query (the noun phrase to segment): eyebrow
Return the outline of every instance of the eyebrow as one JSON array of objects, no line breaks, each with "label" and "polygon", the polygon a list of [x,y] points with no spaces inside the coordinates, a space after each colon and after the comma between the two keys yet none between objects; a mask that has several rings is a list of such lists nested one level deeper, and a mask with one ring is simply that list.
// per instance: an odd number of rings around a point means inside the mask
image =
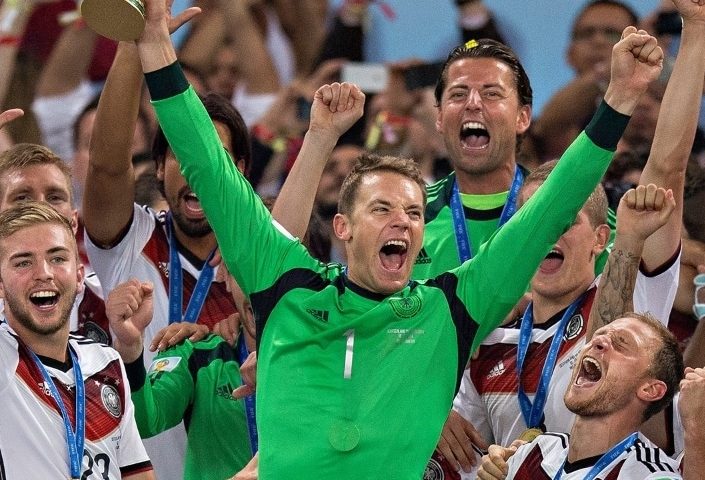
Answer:
[{"label": "eyebrow", "polygon": [[[30,258],[35,255],[31,252],[19,252],[10,256],[9,259],[12,260]],[[45,253],[50,255],[55,253],[64,252],[69,252],[70,250],[66,247],[61,246],[57,246],[47,250]]]}]

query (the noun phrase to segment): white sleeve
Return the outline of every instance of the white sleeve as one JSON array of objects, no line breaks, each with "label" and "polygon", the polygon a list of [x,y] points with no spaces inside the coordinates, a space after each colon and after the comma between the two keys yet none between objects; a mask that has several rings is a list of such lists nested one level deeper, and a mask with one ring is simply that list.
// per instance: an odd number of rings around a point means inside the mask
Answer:
[{"label": "white sleeve", "polygon": [[42,143],[50,149],[66,162],[71,162],[74,155],[74,124],[83,110],[91,101],[97,93],[88,81],[83,80],[77,88],[61,95],[35,98],[31,107],[36,119],[41,133]]},{"label": "white sleeve", "polygon": [[147,208],[135,204],[131,224],[126,234],[114,247],[107,249],[100,248],[92,242],[86,231],[84,238],[85,246],[91,265],[98,277],[104,292],[109,292],[119,284],[128,280],[133,272],[135,263],[139,260],[144,247],[150,238],[157,224],[154,212]]},{"label": "white sleeve", "polygon": [[[462,378],[460,387],[453,403],[453,409],[472,425],[489,444],[495,443],[485,405],[481,397],[477,391],[470,377],[470,370],[466,369]],[[459,471],[462,480],[472,480],[476,478],[477,470],[480,464],[482,456],[474,446],[476,464],[469,472]]]},{"label": "white sleeve", "polygon": [[653,276],[648,276],[639,271],[636,282],[633,298],[634,309],[638,313],[649,312],[664,325],[668,325],[669,318],[678,287],[680,267],[681,251],[669,267]]}]

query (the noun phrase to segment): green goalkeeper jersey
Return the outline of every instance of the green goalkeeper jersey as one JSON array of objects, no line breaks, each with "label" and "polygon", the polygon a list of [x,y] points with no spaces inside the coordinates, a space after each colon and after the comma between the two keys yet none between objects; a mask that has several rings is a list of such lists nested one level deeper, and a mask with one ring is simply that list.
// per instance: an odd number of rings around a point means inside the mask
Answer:
[{"label": "green goalkeeper jersey", "polygon": [[243,402],[232,397],[231,392],[242,383],[239,371],[240,365],[236,349],[219,336],[212,336],[195,343],[188,340],[157,355],[150,366],[149,371],[145,370],[142,358],[125,366],[132,391],[131,399],[135,405],[135,416],[140,435],[145,439],[179,424],[183,419],[187,433],[187,445],[184,469],[184,479],[223,480],[230,477],[242,469],[252,456]]},{"label": "green goalkeeper jersey", "polygon": [[386,296],[365,290],[349,281],[342,265],[321,263],[310,256],[302,244],[277,224],[233,163],[196,94],[185,81],[177,63],[146,75],[159,121],[191,188],[196,193],[217,237],[220,250],[228,268],[252,302],[258,329],[258,371],[257,420],[260,440],[259,477],[264,480],[327,478],[336,479],[419,479],[438,439],[470,352],[504,318],[524,292],[536,268],[574,218],[606,170],[627,119],[607,107],[601,108],[587,132],[580,135],[546,182],[510,221],[482,245],[471,262],[429,280],[411,282],[398,293]]}]

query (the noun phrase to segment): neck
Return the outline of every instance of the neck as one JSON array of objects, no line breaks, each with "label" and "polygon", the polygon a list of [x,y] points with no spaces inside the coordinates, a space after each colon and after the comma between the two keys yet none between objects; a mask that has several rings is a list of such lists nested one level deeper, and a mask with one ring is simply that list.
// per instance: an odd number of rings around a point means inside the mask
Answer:
[{"label": "neck", "polygon": [[555,315],[559,312],[567,308],[588,289],[587,288],[574,291],[559,297],[551,298],[540,295],[532,291],[532,299],[533,303],[532,308],[533,320],[535,325],[539,325],[547,322]]},{"label": "neck", "polygon": [[217,245],[214,233],[210,233],[202,237],[194,237],[188,236],[183,232],[181,231],[175,221],[172,224],[175,237],[180,245],[185,248],[200,260],[205,261]]},{"label": "neck", "polygon": [[632,433],[638,430],[640,424],[634,421],[635,416],[631,409],[623,409],[614,415],[610,415],[592,418],[577,416],[571,431],[570,444],[568,454],[568,461],[572,463],[587,458],[604,454]]},{"label": "neck", "polygon": [[513,158],[511,161],[489,172],[483,173],[473,173],[461,171],[460,169],[455,169],[459,191],[464,194],[473,194],[478,195],[505,192],[510,189],[514,176],[516,164]]},{"label": "neck", "polygon": [[67,350],[69,333],[67,324],[67,328],[63,328],[59,331],[49,335],[36,333],[28,330],[16,324],[8,319],[8,322],[21,339],[24,344],[34,353],[39,356],[50,358],[63,363],[67,361]]}]

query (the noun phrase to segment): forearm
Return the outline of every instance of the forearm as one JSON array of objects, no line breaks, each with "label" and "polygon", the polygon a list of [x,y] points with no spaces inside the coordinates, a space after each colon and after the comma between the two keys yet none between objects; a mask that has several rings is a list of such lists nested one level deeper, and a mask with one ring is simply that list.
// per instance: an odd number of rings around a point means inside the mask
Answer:
[{"label": "forearm", "polygon": [[317,188],[327,161],[338,139],[308,131],[305,136],[302,146],[297,158],[282,187],[272,210],[272,216],[293,235],[299,238],[304,238],[314,205]]},{"label": "forearm", "polygon": [[245,81],[247,92],[251,94],[276,93],[280,88],[279,76],[266,45],[264,37],[260,32],[252,16],[244,2],[237,2],[228,1],[221,3],[229,31],[234,32],[234,42],[239,58],[247,59],[241,63],[241,72]]},{"label": "forearm", "polygon": [[109,73],[98,106],[90,146],[90,157],[85,186],[83,213],[87,232],[96,243],[102,246],[112,246],[120,233],[130,221],[133,212],[134,186],[134,177],[131,159],[132,143],[137,122],[143,77],[136,48],[132,43],[121,42]]},{"label": "forearm", "polygon": [[93,51],[98,36],[93,30],[82,24],[75,22],[65,28],[53,49],[43,69],[37,84],[36,97],[60,95],[75,89],[85,76],[93,57],[89,52]]},{"label": "forearm", "polygon": [[698,322],[698,324],[693,334],[689,340],[683,355],[684,363],[686,367],[697,368],[701,368],[705,366],[705,319]]},{"label": "forearm", "polygon": [[[238,170],[222,144],[204,107],[186,81],[177,63],[169,67],[147,75],[147,81],[159,121],[180,165],[182,173],[190,186],[199,199],[218,241],[219,248],[228,268],[246,294],[270,286],[278,274],[289,253],[297,244],[273,227],[271,216],[249,184]],[[252,245],[259,246],[253,250]]]},{"label": "forearm", "polygon": [[705,479],[705,439],[703,435],[702,427],[696,425],[690,429],[686,428],[685,437],[685,444],[684,457],[682,461],[682,472],[683,480],[701,480]]},{"label": "forearm", "polygon": [[[464,283],[466,290],[461,298],[470,298],[469,311],[473,317],[482,321],[483,334],[476,336],[476,344],[502,321],[525,291],[539,264],[561,235],[571,225],[579,211],[606,171],[617,143],[628,121],[627,117],[604,105],[599,109],[586,131],[580,135],[566,151],[548,178],[532,197],[480,250],[468,268],[473,278],[469,283]],[[480,293],[469,290],[480,288]],[[511,252],[515,252],[513,258],[508,258]]]},{"label": "forearm", "polygon": [[648,270],[656,269],[673,254],[680,244],[685,173],[697,126],[705,66],[705,24],[686,22],[683,28],[679,52],[662,101],[653,143],[649,158],[638,183],[644,185],[653,183],[663,187],[672,189],[676,203],[676,208],[668,222],[648,239],[645,246],[643,258],[645,266]]},{"label": "forearm", "polygon": [[194,26],[185,43],[179,50],[179,57],[180,61],[195,68],[201,72],[207,72],[211,65],[211,60],[217,52],[219,47],[224,43],[226,32],[226,23],[223,17],[222,12],[218,9],[214,9],[204,13]]},{"label": "forearm", "polygon": [[608,257],[588,320],[588,338],[591,338],[595,330],[609,323],[624,313],[633,310],[633,296],[644,243],[643,239],[633,237],[624,232],[617,232],[613,248]]},{"label": "forearm", "polygon": [[[173,371],[164,371],[154,383],[148,379],[142,356],[132,362],[125,362],[125,367],[131,391],[131,399],[134,406],[134,416],[141,437],[146,438],[152,437],[177,424],[182,420],[183,414],[185,408],[179,409],[180,402],[174,402],[175,395],[160,395],[160,390],[165,390],[160,384],[164,382],[163,376],[172,376]],[[172,385],[174,391],[178,393],[178,397],[189,398],[190,392],[187,385]],[[171,383],[171,379],[167,379],[165,383]]]},{"label": "forearm", "polygon": [[31,12],[31,8],[28,2],[20,0],[5,0],[0,6],[0,37],[4,41],[0,45],[0,105],[4,105],[7,92],[13,75],[17,52],[20,42],[23,33]]}]

